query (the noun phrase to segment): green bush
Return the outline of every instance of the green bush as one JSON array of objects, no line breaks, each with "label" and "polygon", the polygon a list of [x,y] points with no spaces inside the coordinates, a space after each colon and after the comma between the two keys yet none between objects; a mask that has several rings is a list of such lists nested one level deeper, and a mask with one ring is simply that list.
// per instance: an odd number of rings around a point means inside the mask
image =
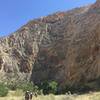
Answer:
[{"label": "green bush", "polygon": [[50,81],[44,81],[46,82],[42,82],[40,86],[39,85],[40,89],[42,89],[44,94],[47,94],[51,93],[56,94],[57,92],[58,85],[57,82],[53,81],[49,82]]},{"label": "green bush", "polygon": [[49,83],[49,84],[50,93],[56,94],[57,92],[57,87],[58,89],[57,85],[58,86],[57,82],[53,81]]},{"label": "green bush", "polygon": [[25,92],[26,91],[30,91],[35,92],[39,91],[39,88],[35,85],[32,83],[28,83],[30,82],[26,83],[20,84],[16,87],[19,89],[21,89]]},{"label": "green bush", "polygon": [[8,88],[6,87],[7,86],[1,83],[0,84],[0,96],[2,97],[7,96],[8,92]]},{"label": "green bush", "polygon": [[13,81],[15,82],[9,82],[5,85],[11,90],[12,90],[16,91],[17,89],[22,90],[24,91],[22,92],[30,91],[35,92],[40,94],[40,90],[39,90],[38,86],[35,85],[31,82],[23,82],[25,81],[21,82],[17,82]]}]

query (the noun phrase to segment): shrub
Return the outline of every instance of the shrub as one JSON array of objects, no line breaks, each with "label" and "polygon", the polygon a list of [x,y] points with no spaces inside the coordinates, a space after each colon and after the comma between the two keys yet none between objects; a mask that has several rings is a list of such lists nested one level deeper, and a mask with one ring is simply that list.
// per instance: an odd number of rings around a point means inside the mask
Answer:
[{"label": "shrub", "polygon": [[50,93],[56,94],[57,92],[57,86],[58,86],[57,82],[53,81],[49,83],[49,84]]},{"label": "shrub", "polygon": [[48,94],[51,93],[56,94],[57,92],[58,85],[57,82],[53,81],[49,82],[50,81],[46,81],[42,82],[40,86],[39,85],[40,89],[42,89],[44,94]]},{"label": "shrub", "polygon": [[39,86],[34,85],[32,82],[20,81],[22,82],[12,81],[11,82],[7,82],[6,86],[10,89],[8,90],[12,90],[16,91],[18,88],[18,90],[22,90],[24,92],[28,91],[40,93],[38,94],[42,93],[41,92],[38,87]]},{"label": "shrub", "polygon": [[8,93],[8,89],[4,84],[0,83],[0,96],[3,97],[7,95]]},{"label": "shrub", "polygon": [[17,88],[20,89],[21,89],[25,92],[26,91],[30,91],[35,92],[39,91],[39,90],[38,86],[37,86],[30,82],[31,83],[28,82],[26,83],[18,84]]}]

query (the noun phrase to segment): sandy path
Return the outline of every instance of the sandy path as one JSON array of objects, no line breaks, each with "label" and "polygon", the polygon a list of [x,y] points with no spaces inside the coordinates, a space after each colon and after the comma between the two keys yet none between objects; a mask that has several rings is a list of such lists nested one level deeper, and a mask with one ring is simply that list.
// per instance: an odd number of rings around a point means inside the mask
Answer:
[{"label": "sandy path", "polygon": [[[33,100],[100,100],[100,92],[95,92],[95,93],[80,95],[73,95],[75,96],[71,95],[59,95],[55,96],[53,95],[41,96],[43,95],[36,97],[38,98],[34,97],[33,96]],[[24,97],[22,96],[17,97],[13,96],[14,97],[11,96],[7,96],[9,97],[0,97],[0,100],[24,100]]]}]

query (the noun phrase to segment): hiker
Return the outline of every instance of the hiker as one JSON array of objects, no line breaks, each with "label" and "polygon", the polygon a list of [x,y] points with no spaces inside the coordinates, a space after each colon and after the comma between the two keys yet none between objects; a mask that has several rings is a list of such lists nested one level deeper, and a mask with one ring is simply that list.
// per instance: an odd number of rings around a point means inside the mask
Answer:
[{"label": "hiker", "polygon": [[32,100],[33,94],[32,92],[28,91],[26,91],[25,96],[25,100]]},{"label": "hiker", "polygon": [[25,100],[30,100],[30,96],[29,91],[26,91],[25,96]]},{"label": "hiker", "polygon": [[32,100],[33,94],[34,93],[30,92],[30,100]]}]

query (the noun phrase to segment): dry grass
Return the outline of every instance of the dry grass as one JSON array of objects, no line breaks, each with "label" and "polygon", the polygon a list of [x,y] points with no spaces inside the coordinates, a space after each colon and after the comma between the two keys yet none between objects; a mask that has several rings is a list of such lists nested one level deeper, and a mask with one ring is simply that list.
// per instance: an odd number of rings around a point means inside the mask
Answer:
[{"label": "dry grass", "polygon": [[[56,96],[51,94],[49,95],[43,96],[43,95],[36,97],[38,98],[34,97],[33,96],[33,100],[100,100],[100,92],[93,92],[95,93],[90,93],[82,95],[56,95]],[[7,97],[0,97],[0,100],[24,100],[24,95],[21,90],[17,90],[17,92],[11,91],[9,93]],[[21,92],[18,92],[19,91]]]}]

